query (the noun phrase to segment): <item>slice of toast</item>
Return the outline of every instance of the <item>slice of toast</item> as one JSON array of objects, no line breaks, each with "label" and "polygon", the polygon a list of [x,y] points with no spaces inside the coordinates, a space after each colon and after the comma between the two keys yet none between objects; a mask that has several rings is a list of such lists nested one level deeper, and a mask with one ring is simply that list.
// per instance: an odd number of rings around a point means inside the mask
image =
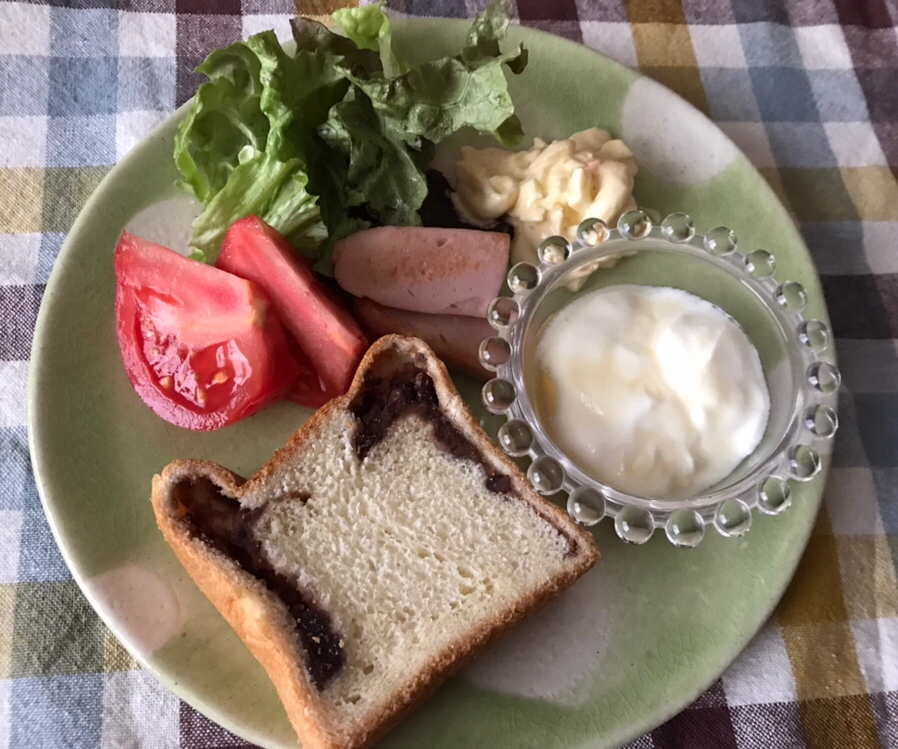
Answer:
[{"label": "slice of toast", "polygon": [[365,356],[348,393],[321,408],[256,475],[246,481],[217,464],[191,460],[174,461],[153,479],[152,501],[158,525],[182,564],[268,672],[305,749],[355,749],[369,745],[424,699],[476,651],[573,582],[599,559],[591,536],[577,527],[563,511],[534,493],[516,466],[497,449],[473,419],[433,352],[420,340],[389,336],[377,341]]}]

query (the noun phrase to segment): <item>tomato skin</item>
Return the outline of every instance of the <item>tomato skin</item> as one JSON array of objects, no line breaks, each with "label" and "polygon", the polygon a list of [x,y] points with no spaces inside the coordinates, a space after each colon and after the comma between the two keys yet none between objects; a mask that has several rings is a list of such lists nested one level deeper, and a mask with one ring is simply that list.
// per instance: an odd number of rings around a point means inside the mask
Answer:
[{"label": "tomato skin", "polygon": [[[268,296],[286,328],[291,332],[316,372],[320,384],[300,378],[312,400],[302,405],[311,405],[322,396],[319,390],[331,398],[346,393],[368,344],[366,337],[352,315],[314,275],[309,263],[297,255],[283,236],[255,215],[234,222],[225,236],[216,266],[257,283]],[[303,389],[299,383],[289,397],[299,403]]]},{"label": "tomato skin", "polygon": [[116,277],[116,331],[123,362],[131,384],[145,404],[166,421],[187,429],[212,430],[231,424],[256,412],[284,393],[295,381],[299,368],[289,350],[284,331],[277,317],[268,308],[268,300],[256,285],[215,268],[189,259],[166,248],[125,233],[120,238],[114,257]]}]

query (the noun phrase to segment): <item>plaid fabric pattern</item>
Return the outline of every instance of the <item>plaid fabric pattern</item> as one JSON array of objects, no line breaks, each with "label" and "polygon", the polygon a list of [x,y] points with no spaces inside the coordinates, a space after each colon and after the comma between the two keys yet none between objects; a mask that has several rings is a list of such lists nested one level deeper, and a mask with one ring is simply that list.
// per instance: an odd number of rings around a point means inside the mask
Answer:
[{"label": "plaid fabric pattern", "polygon": [[[516,0],[519,22],[582,42],[668,85],[714,119],[760,169],[798,221],[823,279],[844,375],[838,442],[823,511],[794,583],[769,623],[711,689],[686,711],[628,746],[633,749],[898,747],[898,226],[898,8],[886,0]],[[25,407],[26,376],[33,326],[47,278],[67,231],[88,195],[115,162],[196,89],[195,67],[211,49],[272,25],[294,9],[288,0],[56,0],[0,3],[0,458],[4,479],[0,484],[0,747],[150,747],[192,749],[248,746],[186,706],[140,669],[101,624],[70,577],[42,513],[29,461]],[[487,0],[391,0],[391,8],[412,15],[472,17]],[[299,0],[304,13],[328,14],[340,0]]]}]

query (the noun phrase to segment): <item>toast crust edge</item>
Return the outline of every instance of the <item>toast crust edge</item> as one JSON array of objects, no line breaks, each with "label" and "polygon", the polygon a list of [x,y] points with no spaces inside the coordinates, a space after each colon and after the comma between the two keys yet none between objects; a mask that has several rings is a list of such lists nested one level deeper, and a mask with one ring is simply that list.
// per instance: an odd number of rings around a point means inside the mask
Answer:
[{"label": "toast crust edge", "polygon": [[[151,500],[159,529],[186,571],[240,637],[267,672],[305,749],[362,749],[384,735],[427,698],[433,694],[446,678],[464,666],[475,653],[564,590],[596,563],[600,555],[591,537],[557,506],[535,494],[517,466],[497,448],[475,420],[452,383],[444,365],[421,340],[392,335],[379,338],[365,354],[348,392],[319,409],[256,474],[246,480],[216,463],[197,460],[175,460],[153,478]],[[319,697],[305,670],[303,652],[284,604],[259,580],[243,570],[226,555],[190,535],[171,490],[184,479],[208,478],[220,488],[222,493],[242,503],[282,465],[300,457],[309,437],[331,418],[339,417],[365,388],[365,377],[390,355],[400,362],[413,361],[432,378],[442,410],[490,465],[510,476],[516,496],[575,545],[560,570],[527,596],[521,597],[433,657],[420,672],[360,723],[347,728]]]}]

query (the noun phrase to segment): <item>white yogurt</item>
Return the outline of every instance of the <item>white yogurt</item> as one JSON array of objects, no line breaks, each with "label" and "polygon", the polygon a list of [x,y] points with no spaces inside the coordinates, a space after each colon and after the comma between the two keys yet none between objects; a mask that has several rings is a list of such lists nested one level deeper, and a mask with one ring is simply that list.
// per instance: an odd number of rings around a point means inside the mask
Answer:
[{"label": "white yogurt", "polygon": [[697,494],[726,477],[757,445],[763,436],[770,409],[769,396],[758,353],[740,326],[718,307],[683,290],[625,285],[590,292],[573,301],[549,320],[536,349],[542,377],[538,406],[550,434],[561,449],[588,474],[620,490],[645,497],[680,498]]}]

